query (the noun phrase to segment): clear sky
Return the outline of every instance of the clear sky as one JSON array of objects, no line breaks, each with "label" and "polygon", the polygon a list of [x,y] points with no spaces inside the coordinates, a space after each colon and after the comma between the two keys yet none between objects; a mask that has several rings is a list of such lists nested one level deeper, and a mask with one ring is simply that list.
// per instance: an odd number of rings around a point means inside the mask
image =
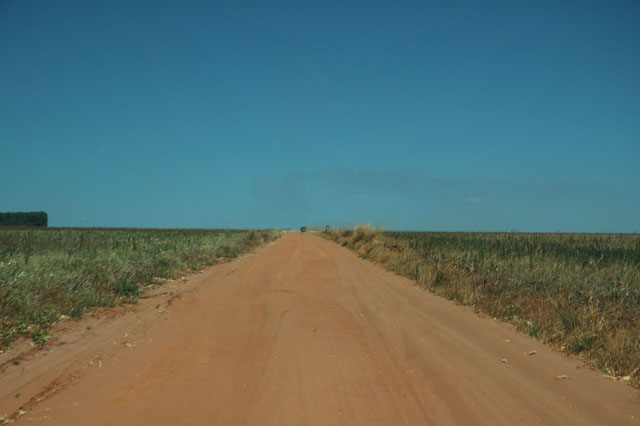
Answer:
[{"label": "clear sky", "polygon": [[615,232],[640,232],[640,11],[639,1],[359,1],[133,1],[1,0],[0,5],[0,211],[46,210],[53,226],[210,227],[283,227],[368,222],[391,229],[434,230]]}]

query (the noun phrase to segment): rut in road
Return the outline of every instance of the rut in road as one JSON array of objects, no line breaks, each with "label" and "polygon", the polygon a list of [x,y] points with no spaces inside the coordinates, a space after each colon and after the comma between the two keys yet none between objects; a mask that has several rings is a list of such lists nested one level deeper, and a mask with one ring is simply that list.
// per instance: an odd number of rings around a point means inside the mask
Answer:
[{"label": "rut in road", "polygon": [[192,291],[177,298],[165,312],[153,317],[144,313],[145,305],[131,321],[132,344],[101,346],[101,368],[83,368],[74,382],[32,407],[17,423],[39,420],[48,425],[425,425],[604,425],[638,424],[640,417],[639,392],[629,387],[603,379],[599,374],[500,323],[417,288],[408,281],[363,260],[344,248],[310,234],[288,234],[278,241],[232,263],[210,269],[194,278]]}]

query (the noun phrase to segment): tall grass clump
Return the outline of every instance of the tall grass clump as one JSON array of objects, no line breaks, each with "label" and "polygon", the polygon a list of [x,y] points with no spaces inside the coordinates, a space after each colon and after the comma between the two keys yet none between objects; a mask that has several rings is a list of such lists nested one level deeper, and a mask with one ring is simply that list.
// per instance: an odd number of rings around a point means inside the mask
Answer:
[{"label": "tall grass clump", "polygon": [[63,315],[79,317],[93,306],[113,306],[119,303],[136,301],[141,286],[175,277],[180,271],[195,270],[226,258],[232,258],[262,244],[275,240],[281,235],[279,231],[221,230],[72,229],[0,229],[0,350],[4,350],[19,336],[30,336],[39,344],[50,338],[49,326]]},{"label": "tall grass clump", "polygon": [[369,243],[362,244],[355,240],[356,229],[321,232],[323,236],[355,250],[363,257],[380,263],[389,269],[413,280],[433,292],[514,324],[520,330],[551,345],[558,350],[577,356],[609,375],[640,387],[640,234],[552,234],[504,233],[379,232],[369,238]]}]

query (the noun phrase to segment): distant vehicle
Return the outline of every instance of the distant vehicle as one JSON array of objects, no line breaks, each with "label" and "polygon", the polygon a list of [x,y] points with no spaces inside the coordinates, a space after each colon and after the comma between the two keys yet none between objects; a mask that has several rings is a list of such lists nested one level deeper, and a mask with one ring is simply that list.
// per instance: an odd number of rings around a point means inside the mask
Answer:
[{"label": "distant vehicle", "polygon": [[308,227],[304,226],[300,228],[300,232],[302,233],[307,232],[307,228]]}]

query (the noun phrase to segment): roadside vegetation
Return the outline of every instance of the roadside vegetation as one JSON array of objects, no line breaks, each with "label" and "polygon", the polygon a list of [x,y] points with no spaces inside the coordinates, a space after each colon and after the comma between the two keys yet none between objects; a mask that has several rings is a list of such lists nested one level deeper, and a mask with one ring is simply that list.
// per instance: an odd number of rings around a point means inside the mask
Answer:
[{"label": "roadside vegetation", "polygon": [[221,262],[276,239],[281,235],[281,231],[219,230],[153,230],[131,229],[0,229],[0,350],[6,350],[18,336],[31,337],[39,345],[50,339],[49,327],[63,316],[79,318],[93,306],[109,307],[121,303],[135,302],[142,286],[176,277],[178,273]]},{"label": "roadside vegetation", "polygon": [[361,225],[352,230],[325,230],[317,233],[355,251],[362,257],[379,263],[388,269],[411,279],[432,292],[513,324],[520,330],[551,345],[558,350],[578,357],[612,378],[640,387],[640,234],[551,234],[505,233],[384,232],[367,225]]}]

